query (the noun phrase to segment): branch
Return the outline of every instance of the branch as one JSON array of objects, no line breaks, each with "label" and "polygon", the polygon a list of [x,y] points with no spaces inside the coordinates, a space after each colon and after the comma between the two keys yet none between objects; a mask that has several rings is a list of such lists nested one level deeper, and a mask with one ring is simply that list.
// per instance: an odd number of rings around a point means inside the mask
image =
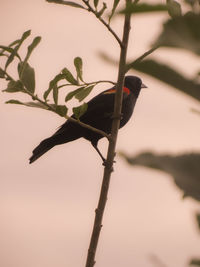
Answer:
[{"label": "branch", "polygon": [[[92,234],[88,251],[88,254],[86,263],[86,267],[93,267],[95,263],[95,256],[98,242],[101,228],[102,228],[102,221],[108,193],[111,174],[113,170],[113,162],[115,155],[115,150],[118,132],[119,127],[120,123],[120,118],[122,103],[122,90],[125,73],[126,65],[126,56],[127,52],[128,42],[130,27],[130,14],[125,14],[125,19],[124,26],[123,37],[120,56],[118,76],[117,91],[115,96],[114,115],[111,134],[111,139],[109,143],[107,158],[104,170],[104,174],[101,189],[98,206],[95,212],[95,217]],[[130,4],[133,1],[129,0],[126,0],[126,5]]]},{"label": "branch", "polygon": [[113,30],[107,22],[100,16],[99,17],[99,13],[94,9],[93,9],[91,5],[90,5],[88,0],[82,0],[88,8],[88,11],[93,13],[106,28],[107,28],[117,41],[119,43],[120,47],[122,47],[122,43],[119,37],[118,36]]}]

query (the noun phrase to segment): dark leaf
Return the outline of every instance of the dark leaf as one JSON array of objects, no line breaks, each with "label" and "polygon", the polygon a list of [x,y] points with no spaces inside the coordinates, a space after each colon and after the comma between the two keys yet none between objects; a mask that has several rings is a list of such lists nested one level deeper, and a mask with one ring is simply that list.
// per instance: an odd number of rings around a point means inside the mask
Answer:
[{"label": "dark leaf", "polygon": [[191,265],[200,266],[200,259],[192,259],[189,264]]},{"label": "dark leaf", "polygon": [[14,48],[12,52],[8,58],[7,62],[6,63],[5,68],[7,68],[9,64],[13,61],[14,57],[17,56],[20,60],[21,62],[21,60],[18,54],[17,53],[19,49],[24,41],[31,33],[31,31],[29,30],[25,32],[24,32],[21,38],[21,39],[14,41],[11,45],[18,43],[17,44],[15,48]]},{"label": "dark leaf", "polygon": [[83,72],[82,70],[83,64],[82,59],[80,57],[76,57],[74,60],[74,64],[76,69],[78,79],[79,78],[82,82],[83,80],[82,76]]},{"label": "dark leaf", "polygon": [[55,84],[53,88],[53,97],[55,105],[57,106],[58,102],[58,88],[56,84]]},{"label": "dark leaf", "polygon": [[24,103],[20,101],[16,100],[10,100],[5,103],[7,104],[18,104],[30,107],[42,108],[43,109],[48,109],[48,107],[47,107],[41,103],[39,102],[28,102]]},{"label": "dark leaf", "polygon": [[84,86],[85,87],[81,87],[75,90],[68,93],[65,99],[65,103],[66,102],[70,100],[78,93],[86,87]]},{"label": "dark leaf", "polygon": [[5,77],[5,73],[1,67],[0,69],[0,78],[4,78]]},{"label": "dark leaf", "polygon": [[87,107],[88,107],[87,103],[83,103],[81,106],[75,107],[73,108],[73,112],[76,118],[77,119],[78,119],[87,111]]},{"label": "dark leaf", "polygon": [[79,92],[75,94],[75,98],[79,100],[79,102],[80,102],[88,96],[94,87],[94,85],[92,85],[87,87],[86,87]]},{"label": "dark leaf", "polygon": [[170,85],[179,90],[179,91],[188,95],[199,101],[200,101],[200,84],[192,80],[186,78],[171,67],[170,66],[160,62],[158,62],[154,60],[144,60],[140,62],[134,62],[132,65],[131,62],[128,66],[129,69],[131,67],[136,70],[147,74],[169,85]]},{"label": "dark leaf", "polygon": [[86,9],[81,5],[71,1],[56,0],[45,0],[50,3],[54,3],[66,5],[78,8]]},{"label": "dark leaf", "polygon": [[69,82],[74,85],[78,85],[78,81],[74,78],[71,72],[66,68],[65,67],[62,71],[62,75],[63,73],[65,75],[65,79]]},{"label": "dark leaf", "polygon": [[10,47],[0,45],[1,50],[2,48],[1,54],[5,51],[11,53],[11,54],[15,54],[16,58],[17,56],[19,60],[21,60],[20,55],[19,57],[18,53],[16,53],[14,49]]},{"label": "dark leaf", "polygon": [[167,11],[167,6],[162,4],[158,4],[152,5],[154,4],[150,4],[142,3],[144,4],[139,4],[131,3],[133,4],[128,4],[126,8],[119,13],[125,14],[123,13],[130,13],[128,14],[134,13],[135,15],[135,13],[158,12]]},{"label": "dark leaf", "polygon": [[35,72],[34,70],[28,63],[24,62],[20,62],[18,65],[18,71],[19,77],[22,82],[26,88],[29,92],[34,93],[35,89]]},{"label": "dark leaf", "polygon": [[94,0],[94,4],[95,8],[97,8],[99,1],[100,0]]},{"label": "dark leaf", "polygon": [[67,116],[66,115],[68,110],[66,106],[64,105],[50,105],[55,108],[55,112],[59,115],[63,117]]},{"label": "dark leaf", "polygon": [[38,36],[34,38],[32,42],[28,47],[27,55],[26,56],[24,62],[27,62],[31,54],[34,49],[39,43],[41,41],[41,37],[39,36]]},{"label": "dark leaf", "polygon": [[163,32],[162,33],[157,40],[155,44],[160,46],[171,47],[181,48],[186,49],[198,55],[200,55],[200,30],[199,32],[200,26],[200,15],[190,12],[183,16],[176,17],[168,21],[164,24]]},{"label": "dark leaf", "polygon": [[169,15],[173,18],[178,17],[176,16],[180,16],[182,15],[181,6],[179,3],[174,0],[167,0],[167,6]]},{"label": "dark leaf", "polygon": [[118,5],[120,1],[121,0],[114,0],[113,3],[113,5],[111,13],[109,16],[109,24],[113,16]]},{"label": "dark leaf", "polygon": [[189,196],[193,198],[198,201],[200,201],[200,175],[199,177],[200,169],[200,153],[197,152],[193,153],[188,153],[176,155],[164,154],[160,155],[152,152],[144,152],[134,156],[128,156],[122,153],[121,155],[132,165],[137,165],[144,166],[150,168],[168,173],[173,179],[176,185],[184,192],[183,197]]},{"label": "dark leaf", "polygon": [[46,100],[49,94],[54,87],[59,81],[64,79],[66,78],[64,74],[59,74],[57,75],[56,75],[54,79],[50,81],[49,86],[49,87],[44,93],[43,98]]},{"label": "dark leaf", "polygon": [[196,216],[196,218],[199,230],[200,230],[200,213],[197,213]]},{"label": "dark leaf", "polygon": [[17,80],[19,81],[15,81],[11,80],[8,84],[7,88],[4,90],[2,91],[5,92],[13,93],[18,92],[25,92],[23,88],[23,86],[21,82],[22,81]]}]

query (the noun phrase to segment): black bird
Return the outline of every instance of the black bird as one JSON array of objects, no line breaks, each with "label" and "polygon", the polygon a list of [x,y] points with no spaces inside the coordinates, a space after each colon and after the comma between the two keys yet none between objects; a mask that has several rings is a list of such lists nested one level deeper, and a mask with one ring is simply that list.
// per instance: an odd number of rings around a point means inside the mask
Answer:
[{"label": "black bird", "polygon": [[[49,150],[55,146],[58,145],[73,141],[82,137],[90,141],[93,146],[97,151],[101,157],[104,163],[105,160],[99,150],[97,146],[99,139],[103,138],[102,135],[90,130],[83,127],[76,123],[67,120],[52,136],[44,140],[33,150],[33,154],[30,158],[30,164],[36,160]],[[114,98],[116,90],[115,86],[110,89],[104,91],[99,94],[93,98],[88,102],[88,108],[86,112],[80,117],[80,121],[84,123],[92,126],[105,132],[110,135],[111,131],[114,106]],[[141,89],[147,87],[142,83],[141,79],[135,76],[126,76],[124,82],[123,92],[122,113],[122,117],[120,121],[120,128],[124,126],[128,121],[132,115],[133,111],[136,101]],[[74,115],[71,116],[74,118]]]}]

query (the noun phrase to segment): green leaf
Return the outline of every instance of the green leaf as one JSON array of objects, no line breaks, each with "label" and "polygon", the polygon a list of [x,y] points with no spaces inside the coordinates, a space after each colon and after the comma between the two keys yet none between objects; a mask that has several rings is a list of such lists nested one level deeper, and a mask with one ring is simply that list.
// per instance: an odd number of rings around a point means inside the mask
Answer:
[{"label": "green leaf", "polygon": [[65,98],[65,102],[69,101],[70,100],[78,93],[86,87],[84,86],[85,87],[81,87],[68,93]]},{"label": "green leaf", "polygon": [[34,38],[32,42],[28,47],[27,55],[26,56],[24,62],[27,62],[31,54],[34,49],[39,43],[41,41],[41,37],[39,36],[38,36]]},{"label": "green leaf", "polygon": [[113,5],[111,13],[109,16],[109,24],[113,16],[118,5],[120,1],[121,0],[114,0],[113,3]]},{"label": "green leaf", "polygon": [[54,79],[50,81],[49,86],[49,87],[44,93],[43,97],[45,100],[45,102],[49,94],[54,87],[59,81],[65,79],[65,75],[60,73],[61,74],[56,75]]},{"label": "green leaf", "polygon": [[180,16],[182,15],[181,6],[179,3],[174,0],[167,0],[167,4],[168,12],[171,17],[172,18],[176,18],[174,17]]},{"label": "green leaf", "polygon": [[4,90],[2,91],[5,92],[11,93],[20,92],[25,92],[23,88],[23,86],[21,82],[22,81],[17,80],[19,81],[15,81],[11,80],[8,84],[7,88]]},{"label": "green leaf", "polygon": [[55,112],[59,115],[63,117],[65,117],[67,113],[68,109],[65,105],[53,105],[55,104],[51,105],[54,109],[55,107]]},{"label": "green leaf", "polygon": [[167,21],[164,25],[163,31],[155,43],[157,45],[167,47],[171,47],[187,49],[187,50],[192,52],[200,56],[200,16],[199,14],[195,14],[190,12],[191,13],[188,13],[183,16],[176,17],[172,19]]},{"label": "green leaf", "polygon": [[[16,52],[15,51],[13,48],[5,46],[0,45],[1,50],[2,49],[1,53],[2,55],[4,51],[8,52],[15,55],[17,57],[18,57],[19,60],[21,60],[21,59],[18,53]],[[10,54],[9,58],[11,56]]]},{"label": "green leaf", "polygon": [[75,116],[76,119],[78,119],[87,111],[87,107],[88,107],[87,103],[83,103],[81,106],[75,107],[73,108],[73,112]]},{"label": "green leaf", "polygon": [[45,0],[50,3],[54,3],[66,5],[78,8],[86,9],[81,5],[71,1],[56,0]]},{"label": "green leaf", "polygon": [[16,100],[12,100],[14,99],[7,101],[6,104],[17,104],[26,106],[30,107],[34,107],[43,109],[47,110],[48,108],[48,107],[39,102],[24,102],[26,103]]},{"label": "green leaf", "polygon": [[63,73],[65,75],[65,79],[69,82],[74,85],[78,85],[78,81],[74,78],[71,72],[66,68],[65,67],[62,71],[62,75]]},{"label": "green leaf", "polygon": [[200,169],[200,153],[198,152],[178,154],[177,155],[169,154],[160,154],[148,151],[141,153],[132,156],[128,156],[122,152],[121,154],[126,160],[130,164],[135,166],[136,165],[142,166],[167,173],[172,177],[176,186],[183,191],[183,198],[189,196],[198,201],[200,201],[200,175],[199,177]]},{"label": "green leaf", "polygon": [[94,87],[94,85],[92,85],[87,87],[86,87],[79,92],[75,94],[75,98],[79,100],[79,102],[80,102],[88,96]]},{"label": "green leaf", "polygon": [[200,259],[192,259],[189,264],[191,265],[200,266]]},{"label": "green leaf", "polygon": [[34,93],[35,89],[35,72],[34,70],[28,63],[24,62],[20,62],[18,65],[18,71],[19,77],[22,82],[26,88],[29,92]]},{"label": "green leaf", "polygon": [[25,32],[24,32],[21,38],[22,39],[17,40],[11,43],[13,44],[10,45],[17,44],[15,48],[14,48],[12,52],[8,58],[7,62],[6,63],[5,68],[7,68],[12,61],[13,61],[15,56],[17,56],[20,60],[21,62],[21,60],[17,53],[20,47],[26,38],[28,38],[28,37],[31,33],[31,31],[29,30]]},{"label": "green leaf", "polygon": [[99,1],[100,0],[95,0],[93,1],[94,3],[95,8],[97,8]]},{"label": "green leaf", "polygon": [[127,13],[129,14],[134,13],[143,13],[156,12],[160,12],[167,11],[167,6],[162,4],[145,4],[147,3],[140,4],[130,3],[132,4],[128,4],[126,8],[123,10],[119,12],[122,14]]},{"label": "green leaf", "polygon": [[53,97],[55,105],[57,106],[58,102],[58,89],[57,85],[54,85],[53,90]]},{"label": "green leaf", "polygon": [[82,59],[80,57],[76,57],[74,60],[74,64],[76,69],[78,79],[79,78],[82,82],[83,80],[82,76],[83,72],[82,70],[83,64]]},{"label": "green leaf", "polygon": [[0,78],[4,78],[5,77],[5,73],[1,67],[0,69]]},{"label": "green leaf", "polygon": [[199,101],[200,101],[200,84],[192,80],[185,78],[184,76],[168,65],[164,64],[164,63],[149,59],[150,60],[144,60],[140,62],[134,62],[132,65],[130,62],[129,66],[133,68],[133,69],[147,74],[167,84],[172,86],[177,89],[179,91],[188,95]]}]

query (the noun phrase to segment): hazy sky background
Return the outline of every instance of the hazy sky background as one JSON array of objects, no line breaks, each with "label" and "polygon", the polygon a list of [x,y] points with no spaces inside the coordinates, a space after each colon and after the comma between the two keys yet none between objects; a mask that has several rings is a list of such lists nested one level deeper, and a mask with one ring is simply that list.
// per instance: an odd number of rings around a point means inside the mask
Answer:
[{"label": "hazy sky background", "polygon": [[[47,111],[19,106],[3,104],[7,99],[25,99],[19,94],[1,93],[1,116],[0,207],[0,267],[67,267],[84,266],[94,217],[94,210],[97,204],[103,171],[99,156],[87,141],[81,139],[53,149],[32,165],[28,165],[28,160],[34,147],[44,138],[49,137],[64,120],[60,117]],[[117,156],[107,204],[96,260],[96,267],[104,266],[149,267],[157,265],[150,259],[152,254],[157,255],[168,267],[187,266],[187,261],[193,256],[200,256],[200,239],[193,215],[199,206],[191,199],[182,200],[182,192],[177,189],[170,178],[165,174],[139,167],[132,168]],[[84,75],[86,82],[102,79],[116,80],[117,68],[102,61],[98,55],[101,50],[118,59],[118,45],[111,35],[92,15],[82,10],[48,3],[43,0],[0,0],[0,20],[1,44],[6,45],[19,38],[25,30],[32,29],[32,35],[25,44],[30,44],[33,37],[42,35],[42,41],[32,55],[30,63],[35,68],[37,91],[40,96],[47,89],[49,81],[65,66],[73,70],[73,60],[75,56],[82,56],[84,64]],[[189,111],[191,107],[198,108],[198,103],[145,75],[136,73],[150,89],[143,90],[138,100],[133,117],[127,126],[120,131],[117,148],[131,154],[150,149],[162,153],[178,153],[200,150],[199,136],[200,132],[199,117]],[[128,56],[130,60],[146,51],[161,29],[161,24],[168,16],[163,14],[137,15],[132,20],[132,28]],[[155,57],[177,66],[179,70],[190,77],[200,66],[193,54],[171,50],[161,49],[155,53]],[[113,20],[113,26],[120,35],[123,20],[119,17]],[[101,140],[100,149],[106,154],[107,140]],[[94,89],[93,96],[109,86],[105,85]],[[5,83],[1,82],[1,89],[5,88]],[[67,89],[62,89],[65,96]]]}]

